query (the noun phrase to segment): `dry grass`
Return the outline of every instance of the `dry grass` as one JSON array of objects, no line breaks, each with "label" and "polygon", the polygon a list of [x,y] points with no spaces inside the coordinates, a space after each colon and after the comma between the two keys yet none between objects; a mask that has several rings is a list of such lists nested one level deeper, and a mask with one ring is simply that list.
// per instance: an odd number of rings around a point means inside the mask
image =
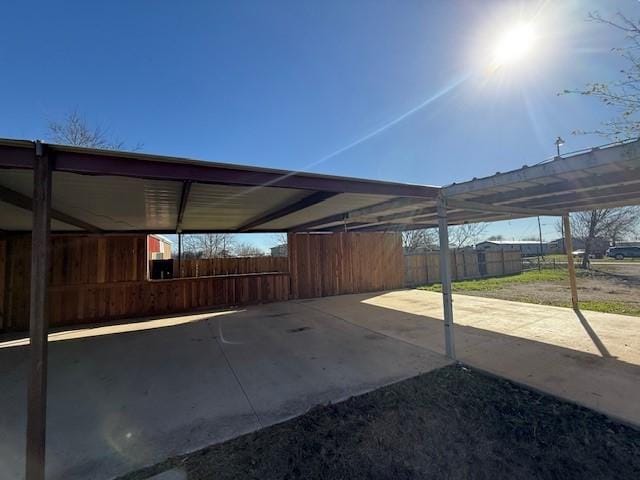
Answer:
[{"label": "dry grass", "polygon": [[[571,307],[570,294],[567,271],[558,269],[529,270],[519,274],[501,277],[452,282],[453,292],[463,294],[545,305]],[[611,266],[607,272],[603,270],[603,266],[597,271],[586,272],[581,270],[577,271],[579,305],[581,309],[601,312],[640,316],[640,277],[634,274],[622,276]],[[441,292],[441,284],[435,284],[418,288],[430,291]]]}]

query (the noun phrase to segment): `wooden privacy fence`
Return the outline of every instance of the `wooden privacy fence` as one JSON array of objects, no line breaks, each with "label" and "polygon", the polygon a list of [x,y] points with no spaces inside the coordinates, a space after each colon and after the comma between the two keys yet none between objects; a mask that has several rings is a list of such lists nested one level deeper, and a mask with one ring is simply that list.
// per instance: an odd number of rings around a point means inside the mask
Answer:
[{"label": "wooden privacy fence", "polygon": [[[494,252],[486,252],[474,250],[451,250],[451,270],[452,280],[461,280],[506,275],[522,272],[522,262],[520,252],[508,252],[504,251]],[[415,286],[436,283],[440,283],[439,258],[439,251],[416,254],[409,254],[404,256],[405,286]]]},{"label": "wooden privacy fence", "polygon": [[[127,282],[60,286],[51,287],[50,324],[54,326],[69,325],[77,325],[115,319],[175,313],[211,308],[254,304],[287,300],[289,296],[289,277],[287,273],[255,274],[203,277],[191,279],[176,279],[157,281]],[[28,328],[28,318],[20,317],[23,323],[17,325],[9,325],[10,329],[21,330]]]},{"label": "wooden privacy fence", "polygon": [[[51,262],[49,271],[51,311],[59,306],[60,299],[56,292],[60,288],[66,288],[68,292],[85,288],[92,285],[114,285],[126,282],[132,283],[145,281],[146,275],[145,254],[146,250],[145,236],[51,236]],[[30,283],[31,253],[31,235],[18,235],[2,240],[0,251],[0,267],[5,273],[2,277],[3,288],[0,300],[0,330],[28,330]],[[52,316],[51,326],[69,323],[65,319],[58,323]],[[69,319],[78,315],[74,312],[68,315]],[[78,294],[78,301],[82,302],[82,295]],[[70,298],[74,293],[66,293]]]},{"label": "wooden privacy fence", "polygon": [[309,298],[352,293],[387,290],[402,287],[404,275],[402,239],[399,233],[335,233],[331,234],[288,234],[288,249],[291,279],[291,298]]},{"label": "wooden privacy fence", "polygon": [[[285,264],[285,271],[280,273],[254,273],[156,281],[148,281],[145,262],[146,254],[145,235],[130,236],[51,236],[51,246],[49,326],[77,325],[123,318],[181,312],[202,308],[210,308],[286,300],[289,298],[289,276],[286,270],[286,260],[279,259],[281,266]],[[29,234],[0,239],[0,330],[27,330],[29,318],[31,243]],[[250,269],[251,264],[244,259],[232,259],[236,261],[237,269]],[[230,271],[233,262],[227,262]]]},{"label": "wooden privacy fence", "polygon": [[[206,259],[183,259],[179,262],[174,258],[174,278],[186,278],[219,275],[223,275],[276,272],[288,273],[289,265],[287,257],[278,257],[264,256],[262,257],[226,257]],[[180,272],[178,272],[178,265],[180,265]]]},{"label": "wooden privacy fence", "polygon": [[[404,277],[401,238],[398,234],[371,233],[341,233],[329,235],[290,234],[290,257],[263,257],[256,259],[216,259],[198,267],[198,275],[205,275],[199,268],[208,268],[209,276],[152,281],[147,280],[146,239],[144,235],[112,236],[52,236],[51,247],[49,326],[72,326],[142,316],[171,314],[202,309],[262,303],[299,298],[383,290],[402,287]],[[31,247],[30,235],[16,235],[0,240],[0,330],[28,330]],[[273,272],[243,273],[259,269],[272,270]]]}]

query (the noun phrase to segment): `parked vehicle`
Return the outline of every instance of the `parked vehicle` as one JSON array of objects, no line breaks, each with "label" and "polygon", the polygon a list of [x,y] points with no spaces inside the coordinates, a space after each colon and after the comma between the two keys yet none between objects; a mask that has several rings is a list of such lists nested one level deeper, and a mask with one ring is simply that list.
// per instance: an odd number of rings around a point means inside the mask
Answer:
[{"label": "parked vehicle", "polygon": [[[580,258],[580,259],[584,257],[585,251],[584,249],[579,249],[574,251],[573,250],[572,255],[575,257]],[[595,256],[592,252],[591,254],[590,252],[589,257],[591,259],[595,258]]]},{"label": "parked vehicle", "polygon": [[634,247],[626,246],[624,247],[611,247],[606,251],[607,256],[619,260],[626,258],[640,258],[640,247]]}]

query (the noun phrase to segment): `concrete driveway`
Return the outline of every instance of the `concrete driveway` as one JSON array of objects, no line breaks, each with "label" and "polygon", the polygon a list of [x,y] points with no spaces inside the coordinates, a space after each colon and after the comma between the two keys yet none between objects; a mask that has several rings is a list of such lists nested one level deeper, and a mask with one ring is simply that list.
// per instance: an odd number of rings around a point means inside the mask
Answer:
[{"label": "concrete driveway", "polygon": [[[338,400],[448,364],[444,357],[441,295],[413,289],[376,294],[350,295],[267,305],[239,310],[146,321],[51,334],[47,471],[50,479],[103,479],[272,424],[302,413],[315,404]],[[465,363],[603,412],[640,427],[640,318],[584,311],[579,316],[569,309],[466,296],[454,296],[457,356]],[[24,466],[26,341],[19,339],[0,342],[0,478],[21,478]]]},{"label": "concrete driveway", "polygon": [[[640,317],[585,311],[575,313],[572,309],[461,295],[454,295],[455,338],[458,359],[469,365],[604,413],[623,422],[640,427]],[[360,295],[318,299],[313,302],[314,307],[376,332],[437,352],[444,352],[441,297],[438,293],[415,290],[402,290],[371,296]]]},{"label": "concrete driveway", "polygon": [[[176,454],[190,451],[299,415],[316,404],[336,401],[446,365],[448,361],[441,355],[405,341],[380,334],[313,307],[313,302],[284,302],[240,310],[147,321],[52,334],[50,346],[47,448],[47,479],[107,479]],[[0,345],[0,478],[22,478],[24,473],[27,349],[24,339],[4,340]]]}]

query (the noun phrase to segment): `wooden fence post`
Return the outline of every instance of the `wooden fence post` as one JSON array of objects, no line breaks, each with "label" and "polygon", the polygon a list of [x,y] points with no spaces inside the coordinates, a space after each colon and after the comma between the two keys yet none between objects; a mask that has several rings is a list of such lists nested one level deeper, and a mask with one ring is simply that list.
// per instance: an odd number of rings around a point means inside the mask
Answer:
[{"label": "wooden fence post", "polygon": [[429,282],[429,258],[428,253],[426,250],[424,254],[425,270],[425,278],[426,276],[425,282],[428,286]]},{"label": "wooden fence post", "polygon": [[462,251],[463,269],[463,279],[465,279],[467,278],[467,274],[466,255],[464,251],[464,250]]}]

